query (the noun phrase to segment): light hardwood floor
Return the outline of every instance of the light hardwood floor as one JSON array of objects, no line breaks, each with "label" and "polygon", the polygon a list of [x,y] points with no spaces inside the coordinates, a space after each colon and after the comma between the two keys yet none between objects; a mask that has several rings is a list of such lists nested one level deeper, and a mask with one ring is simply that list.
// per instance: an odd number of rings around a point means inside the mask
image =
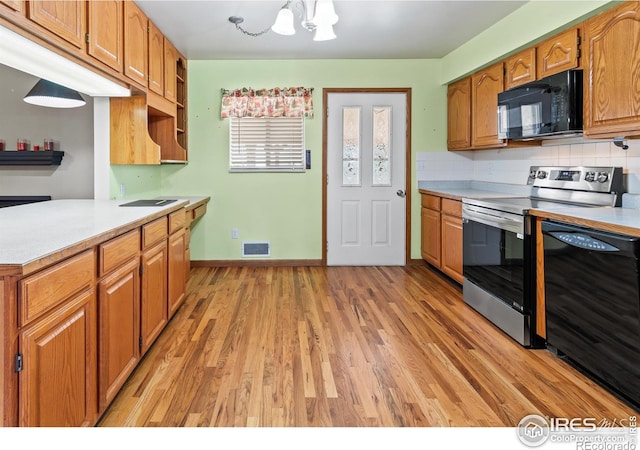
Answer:
[{"label": "light hardwood floor", "polygon": [[423,265],[402,267],[250,267],[192,268],[186,301],[101,419],[100,426],[203,426],[207,427],[284,426],[384,427],[475,426],[516,426],[522,417],[534,413],[550,417],[627,418],[638,413],[546,350],[523,349],[463,302],[460,289]]}]

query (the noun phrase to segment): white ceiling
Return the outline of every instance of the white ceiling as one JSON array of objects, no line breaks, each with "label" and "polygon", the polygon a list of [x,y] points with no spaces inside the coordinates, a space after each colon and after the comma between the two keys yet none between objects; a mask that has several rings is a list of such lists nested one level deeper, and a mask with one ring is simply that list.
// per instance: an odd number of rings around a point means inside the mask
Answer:
[{"label": "white ceiling", "polygon": [[269,32],[257,38],[242,34],[228,19],[232,15],[244,17],[243,28],[250,32],[257,32],[270,28],[285,0],[234,1],[222,0],[137,0],[138,5],[187,58],[193,60],[234,59],[389,59],[440,58],[522,6],[527,1],[505,0],[492,1],[430,0],[333,0],[339,20],[334,29],[337,39],[323,42],[312,41],[313,34],[301,27],[301,9],[298,0],[290,2],[296,18],[296,35],[284,36]]}]

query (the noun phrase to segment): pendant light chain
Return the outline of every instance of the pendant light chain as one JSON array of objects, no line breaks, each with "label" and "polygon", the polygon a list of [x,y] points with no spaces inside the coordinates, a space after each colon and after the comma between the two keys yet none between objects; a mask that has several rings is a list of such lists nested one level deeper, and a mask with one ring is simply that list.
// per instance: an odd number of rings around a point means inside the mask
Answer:
[{"label": "pendant light chain", "polygon": [[[240,24],[245,20],[239,16],[232,16],[228,19],[231,23],[235,24],[236,28],[244,34],[253,37],[257,37],[263,35],[271,30],[271,26],[259,32],[250,32],[241,27]],[[287,0],[285,4],[280,8],[283,9],[288,8],[292,0]]]}]

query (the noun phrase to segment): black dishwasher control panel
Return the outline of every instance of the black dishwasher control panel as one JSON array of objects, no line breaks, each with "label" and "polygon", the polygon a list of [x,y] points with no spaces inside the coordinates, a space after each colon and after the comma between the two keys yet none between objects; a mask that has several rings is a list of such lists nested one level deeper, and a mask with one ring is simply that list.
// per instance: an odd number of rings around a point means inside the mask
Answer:
[{"label": "black dishwasher control panel", "polygon": [[584,234],[573,232],[552,231],[548,233],[559,240],[572,246],[590,250],[610,252],[617,252],[619,249],[611,245]]}]

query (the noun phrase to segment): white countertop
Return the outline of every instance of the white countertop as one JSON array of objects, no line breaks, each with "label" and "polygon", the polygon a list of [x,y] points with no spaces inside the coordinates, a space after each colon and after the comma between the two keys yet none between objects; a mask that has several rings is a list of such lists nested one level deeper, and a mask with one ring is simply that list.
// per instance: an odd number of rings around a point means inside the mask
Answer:
[{"label": "white countertop", "polygon": [[[559,204],[538,209],[531,210],[531,214],[560,221],[564,220],[585,226],[638,236],[640,235],[640,209],[624,207],[578,207]],[[527,197],[524,186],[517,186],[495,183],[482,183],[470,181],[435,181],[433,182],[419,182],[419,189],[435,192],[444,196],[455,198],[470,198],[479,199],[486,198]]]},{"label": "white countertop", "polygon": [[436,192],[448,197],[460,199],[465,198],[476,198],[474,199],[489,198],[528,197],[531,193],[531,187],[524,185],[517,185],[501,183],[493,183],[473,181],[460,180],[458,181],[420,181],[417,187],[421,190]]},{"label": "white countertop", "polygon": [[83,242],[100,237],[113,231],[142,221],[149,217],[154,218],[190,204],[188,199],[182,199],[159,207],[119,207],[120,204],[127,203],[132,200],[55,200],[0,209],[0,265],[22,266]]}]

